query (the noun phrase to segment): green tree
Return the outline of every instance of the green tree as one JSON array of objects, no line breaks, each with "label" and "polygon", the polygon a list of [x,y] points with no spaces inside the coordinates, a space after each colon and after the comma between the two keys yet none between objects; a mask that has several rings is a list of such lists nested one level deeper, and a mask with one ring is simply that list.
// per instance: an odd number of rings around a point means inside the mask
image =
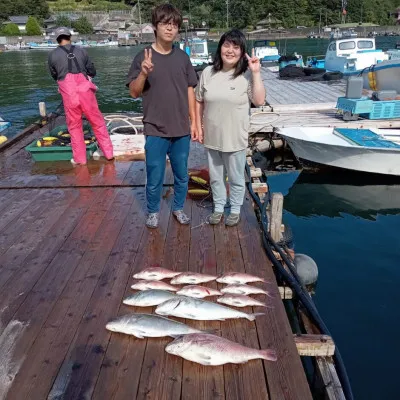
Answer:
[{"label": "green tree", "polygon": [[72,22],[68,17],[64,16],[58,16],[55,23],[57,27],[72,27]]},{"label": "green tree", "polygon": [[41,35],[41,29],[39,24],[36,18],[31,16],[29,16],[26,26],[26,31],[27,35],[32,36]]},{"label": "green tree", "polygon": [[72,23],[72,27],[77,31],[82,34],[86,34],[93,33],[93,27],[91,23],[89,22],[87,18],[83,16],[74,22]]},{"label": "green tree", "polygon": [[3,26],[0,32],[2,35],[9,36],[18,36],[20,35],[20,31],[17,25],[13,23],[11,23],[9,24],[3,25]]}]

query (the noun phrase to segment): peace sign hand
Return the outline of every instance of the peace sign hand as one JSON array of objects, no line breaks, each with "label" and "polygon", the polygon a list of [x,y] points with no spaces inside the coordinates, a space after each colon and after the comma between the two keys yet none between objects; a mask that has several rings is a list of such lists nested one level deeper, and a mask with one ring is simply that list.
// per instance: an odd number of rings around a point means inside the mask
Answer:
[{"label": "peace sign hand", "polygon": [[256,58],[255,56],[254,47],[252,50],[252,57],[251,57],[247,54],[246,53],[246,57],[248,61],[248,67],[252,73],[259,73],[261,70],[261,65],[260,61],[257,56]]},{"label": "peace sign hand", "polygon": [[147,77],[153,70],[154,66],[152,62],[152,50],[150,49],[144,49],[144,59],[141,64],[141,70],[143,74]]}]

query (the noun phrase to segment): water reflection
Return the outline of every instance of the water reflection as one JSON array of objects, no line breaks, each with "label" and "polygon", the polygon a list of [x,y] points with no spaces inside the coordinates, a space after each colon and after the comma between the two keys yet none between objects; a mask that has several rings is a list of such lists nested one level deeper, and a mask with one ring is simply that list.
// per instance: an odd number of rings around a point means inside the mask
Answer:
[{"label": "water reflection", "polygon": [[364,219],[375,219],[378,214],[385,215],[393,215],[400,214],[400,179],[374,175],[332,171],[314,173],[302,171],[298,176],[285,198],[284,205],[285,209],[296,216],[303,217],[308,217],[316,215],[331,217],[337,217],[344,213],[360,217]]}]

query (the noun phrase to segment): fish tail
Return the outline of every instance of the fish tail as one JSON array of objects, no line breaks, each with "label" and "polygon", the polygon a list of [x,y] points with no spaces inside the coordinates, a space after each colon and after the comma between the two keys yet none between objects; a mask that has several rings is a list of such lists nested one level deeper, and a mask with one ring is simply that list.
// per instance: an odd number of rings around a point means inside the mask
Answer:
[{"label": "fish tail", "polygon": [[247,314],[247,317],[246,318],[251,321],[254,321],[255,320],[257,316],[265,315],[265,313],[255,313],[251,314]]},{"label": "fish tail", "polygon": [[276,361],[277,359],[277,355],[275,350],[270,349],[266,349],[264,350],[260,350],[260,355],[263,359],[271,361]]}]

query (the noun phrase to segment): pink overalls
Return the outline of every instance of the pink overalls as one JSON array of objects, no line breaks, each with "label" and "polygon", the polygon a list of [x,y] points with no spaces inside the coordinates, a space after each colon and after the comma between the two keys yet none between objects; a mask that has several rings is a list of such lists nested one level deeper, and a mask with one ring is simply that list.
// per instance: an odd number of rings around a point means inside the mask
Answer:
[{"label": "pink overalls", "polygon": [[[62,96],[65,111],[68,130],[71,136],[71,143],[74,161],[79,164],[86,164],[86,145],[84,141],[82,114],[84,114],[90,123],[101,150],[107,159],[113,159],[113,148],[102,113],[99,109],[95,94],[97,87],[82,73],[78,63],[73,52],[73,48],[69,51],[62,47],[68,54],[68,68],[69,72],[63,80],[57,81],[59,87],[59,91]],[[72,61],[74,61],[79,73],[77,74],[72,74]]]}]

